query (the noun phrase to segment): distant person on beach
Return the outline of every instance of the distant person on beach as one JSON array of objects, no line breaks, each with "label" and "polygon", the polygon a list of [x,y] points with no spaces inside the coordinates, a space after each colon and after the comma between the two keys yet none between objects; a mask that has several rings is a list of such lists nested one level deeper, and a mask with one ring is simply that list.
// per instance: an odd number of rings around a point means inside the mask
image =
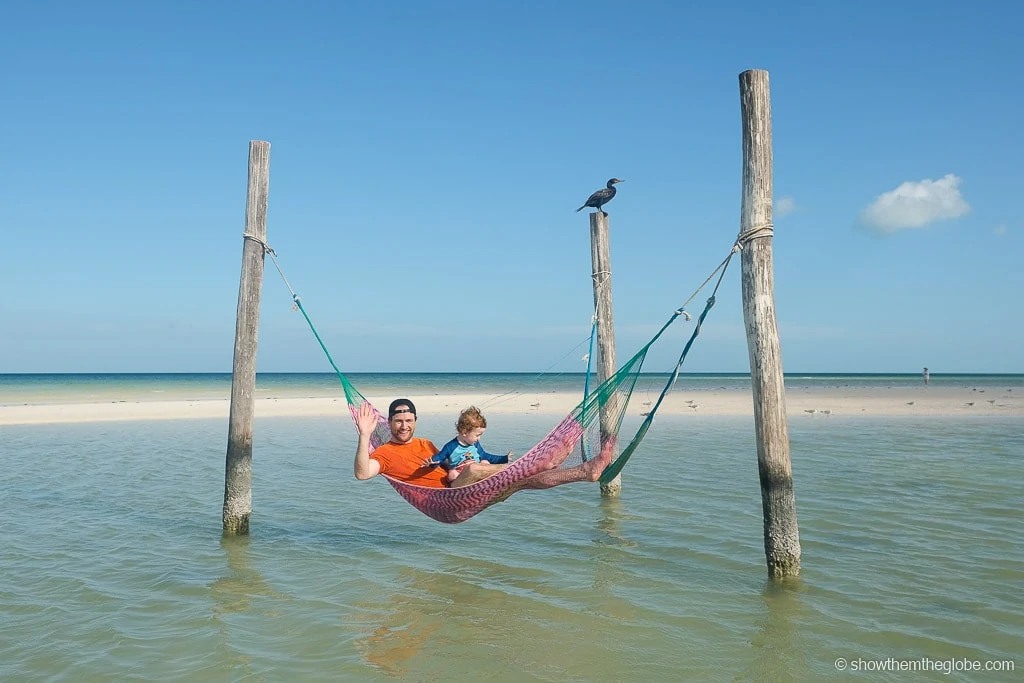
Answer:
[{"label": "distant person on beach", "polygon": [[928,368],[924,367],[922,372],[923,378],[925,385],[928,385],[930,381],[930,373]]},{"label": "distant person on beach", "polygon": [[[358,442],[354,460],[354,474],[357,480],[365,480],[384,474],[395,479],[419,486],[442,488],[446,486],[447,472],[442,468],[424,464],[439,452],[437,448],[431,441],[414,437],[416,426],[416,407],[410,399],[402,398],[391,402],[388,412],[388,424],[391,434],[391,440],[371,451],[370,438],[377,425],[377,415],[369,401],[361,404],[356,415]],[[499,470],[503,465],[473,462],[464,468],[458,480],[458,487],[480,480]]]},{"label": "distant person on beach", "polygon": [[461,475],[470,465],[475,463],[474,470],[486,476],[502,469],[508,464],[512,451],[503,456],[494,455],[486,452],[479,440],[486,430],[487,422],[477,407],[470,406],[461,412],[456,424],[457,436],[447,443],[438,453],[424,460],[424,465],[431,467],[440,466],[446,472],[445,481],[451,487],[463,486]]}]

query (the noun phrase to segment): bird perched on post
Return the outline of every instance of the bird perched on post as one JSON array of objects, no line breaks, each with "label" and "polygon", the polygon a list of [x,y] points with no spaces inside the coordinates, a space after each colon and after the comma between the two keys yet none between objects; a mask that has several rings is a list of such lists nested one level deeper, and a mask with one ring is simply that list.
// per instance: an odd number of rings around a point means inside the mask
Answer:
[{"label": "bird perched on post", "polygon": [[575,211],[578,212],[587,207],[591,207],[595,208],[603,213],[602,206],[611,200],[616,194],[616,189],[614,185],[624,181],[616,178],[613,178],[607,181],[606,188],[595,191],[580,208]]}]

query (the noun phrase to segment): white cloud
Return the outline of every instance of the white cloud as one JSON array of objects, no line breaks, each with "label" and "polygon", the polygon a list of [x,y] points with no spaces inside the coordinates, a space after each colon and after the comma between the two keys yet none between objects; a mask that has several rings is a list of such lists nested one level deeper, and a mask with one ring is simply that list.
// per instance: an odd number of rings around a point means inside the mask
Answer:
[{"label": "white cloud", "polygon": [[961,179],[954,174],[949,174],[936,181],[927,179],[916,182],[906,181],[894,190],[884,193],[862,211],[861,218],[865,224],[883,233],[893,233],[903,229],[920,228],[937,221],[954,219],[967,213],[971,209],[959,191]]},{"label": "white cloud", "polygon": [[1000,224],[993,229],[993,233],[997,236],[1004,236],[1007,232],[1007,226],[1004,224]]},{"label": "white cloud", "polygon": [[794,198],[790,196],[784,196],[774,201],[773,214],[775,218],[781,218],[794,212],[799,208]]}]

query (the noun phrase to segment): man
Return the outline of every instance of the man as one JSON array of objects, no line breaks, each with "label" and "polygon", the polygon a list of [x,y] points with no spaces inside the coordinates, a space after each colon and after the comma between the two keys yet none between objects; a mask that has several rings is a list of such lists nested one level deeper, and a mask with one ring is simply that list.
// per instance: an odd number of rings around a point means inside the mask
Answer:
[{"label": "man", "polygon": [[[367,401],[358,408],[356,424],[359,436],[354,462],[354,474],[357,480],[366,480],[382,474],[414,485],[439,488],[444,487],[445,471],[441,468],[425,466],[423,462],[439,452],[437,448],[430,440],[414,438],[416,426],[416,408],[411,400],[403,398],[392,401],[388,411],[388,423],[391,433],[391,440],[370,452],[370,438],[377,424],[376,414]],[[503,468],[503,466],[486,463],[471,463],[458,478],[460,486],[478,481]]]}]

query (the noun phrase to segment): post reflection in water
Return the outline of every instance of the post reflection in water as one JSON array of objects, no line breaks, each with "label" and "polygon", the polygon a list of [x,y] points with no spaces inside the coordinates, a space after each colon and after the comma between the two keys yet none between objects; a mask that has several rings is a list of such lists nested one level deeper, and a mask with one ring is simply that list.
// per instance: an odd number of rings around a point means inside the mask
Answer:
[{"label": "post reflection in water", "polygon": [[624,566],[631,560],[630,549],[638,547],[638,543],[624,535],[622,529],[622,520],[638,519],[626,513],[622,500],[618,498],[602,498],[600,505],[602,515],[597,524],[598,533],[587,553],[593,566],[594,607],[612,619],[631,620],[636,618],[637,612],[635,606],[621,596],[616,589],[628,585],[634,580],[632,572]]},{"label": "post reflection in water", "polygon": [[624,536],[621,530],[621,523],[623,519],[634,520],[639,518],[633,515],[628,515],[625,511],[621,498],[602,498],[600,504],[603,515],[598,524],[598,528],[609,540],[599,539],[599,543],[627,548],[637,547],[638,543]]},{"label": "post reflection in water", "polygon": [[225,615],[245,612],[249,610],[254,597],[277,595],[258,571],[251,566],[249,554],[250,542],[249,536],[224,536],[221,541],[221,547],[224,551],[227,562],[226,574],[209,585],[214,602],[214,614],[215,618]]},{"label": "post reflection in water", "polygon": [[803,585],[799,577],[782,581],[768,581],[761,595],[766,610],[757,623],[757,631],[750,643],[754,652],[749,676],[751,680],[772,681],[812,680],[813,676],[806,657],[806,650],[800,627],[804,606],[801,599]]},{"label": "post reflection in water", "polygon": [[[212,615],[221,638],[219,646],[223,649],[224,666],[233,672],[254,675],[252,657],[244,651],[244,642],[247,632],[245,628],[231,622],[234,615],[244,615],[250,611],[254,598],[269,596],[274,597],[279,596],[250,563],[250,536],[224,536],[221,540],[221,547],[224,551],[227,565],[224,575],[208,585],[213,602]],[[232,644],[237,639],[239,644]]]}]

